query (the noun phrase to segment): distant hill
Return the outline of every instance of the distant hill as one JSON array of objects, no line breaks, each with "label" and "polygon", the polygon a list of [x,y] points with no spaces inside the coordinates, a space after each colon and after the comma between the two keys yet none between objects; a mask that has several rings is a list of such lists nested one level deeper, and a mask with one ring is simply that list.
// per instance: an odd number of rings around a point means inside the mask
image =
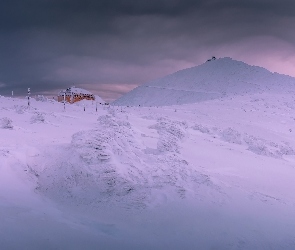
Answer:
[{"label": "distant hill", "polygon": [[95,96],[95,101],[98,103],[105,104],[105,102],[100,96],[96,95]]},{"label": "distant hill", "polygon": [[249,65],[243,62],[234,60],[227,57],[205,62],[202,65],[182,70],[159,79],[148,82],[136,88],[118,99],[112,103],[113,105],[132,106],[162,106],[191,103],[207,100],[219,98],[223,96],[240,95],[250,93],[255,93],[268,91],[279,92],[290,91],[295,93],[295,78],[289,76],[271,72],[261,67]]}]

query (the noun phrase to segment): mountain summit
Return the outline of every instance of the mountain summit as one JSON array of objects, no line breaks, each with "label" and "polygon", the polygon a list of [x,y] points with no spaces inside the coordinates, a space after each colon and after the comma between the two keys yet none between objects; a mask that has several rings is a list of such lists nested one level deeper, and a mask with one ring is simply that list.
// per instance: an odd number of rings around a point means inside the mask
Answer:
[{"label": "mountain summit", "polygon": [[277,73],[273,73],[261,67],[249,65],[243,62],[234,60],[228,57],[213,60],[209,60],[201,65],[179,71],[161,78],[146,83],[136,88],[113,102],[114,105],[133,106],[162,106],[192,103],[219,98],[224,96],[241,95],[251,93],[270,91],[276,92],[295,91],[295,78]]}]

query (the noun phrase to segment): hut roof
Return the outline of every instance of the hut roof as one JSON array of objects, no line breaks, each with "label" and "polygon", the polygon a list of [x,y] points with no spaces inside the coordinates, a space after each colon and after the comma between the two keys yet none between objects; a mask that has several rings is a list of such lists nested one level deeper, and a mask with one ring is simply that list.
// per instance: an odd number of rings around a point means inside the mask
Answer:
[{"label": "hut roof", "polygon": [[77,88],[74,86],[69,88],[68,88],[65,90],[60,91],[59,94],[59,95],[63,95],[64,93],[67,94],[77,94],[90,95],[94,95],[91,92],[81,88]]}]

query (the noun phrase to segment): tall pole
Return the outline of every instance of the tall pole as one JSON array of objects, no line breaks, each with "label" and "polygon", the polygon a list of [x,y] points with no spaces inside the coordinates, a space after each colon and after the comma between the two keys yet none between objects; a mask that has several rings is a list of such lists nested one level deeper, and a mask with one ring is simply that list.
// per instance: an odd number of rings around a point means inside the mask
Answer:
[{"label": "tall pole", "polygon": [[30,106],[30,88],[28,88],[28,106]]},{"label": "tall pole", "polygon": [[64,109],[65,111],[65,94],[64,92],[63,97]]}]

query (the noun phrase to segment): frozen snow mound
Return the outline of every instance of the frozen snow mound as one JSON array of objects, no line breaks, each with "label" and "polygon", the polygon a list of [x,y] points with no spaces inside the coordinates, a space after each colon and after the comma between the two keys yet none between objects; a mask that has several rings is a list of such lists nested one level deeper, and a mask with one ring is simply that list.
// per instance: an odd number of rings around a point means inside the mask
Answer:
[{"label": "frozen snow mound", "polygon": [[142,184],[146,182],[144,176],[138,168],[141,163],[139,159],[142,154],[139,149],[132,132],[133,132],[129,123],[121,119],[117,119],[110,115],[98,117],[97,128],[85,131],[80,131],[72,136],[71,146],[67,150],[63,150],[63,155],[57,156],[55,150],[52,151],[57,160],[50,166],[46,166],[44,170],[39,173],[39,185],[38,189],[53,199],[63,202],[96,206],[98,204],[121,203],[123,207],[132,207],[141,208],[146,206],[144,200],[147,195],[148,191]]},{"label": "frozen snow mound", "polygon": [[149,82],[138,87],[121,97],[112,103],[113,105],[132,106],[163,106],[193,103],[214,99],[226,96],[239,95],[251,93],[257,93],[266,91],[283,92],[281,91],[295,92],[295,78],[277,73],[273,73],[261,67],[255,66],[251,66],[243,62],[234,60],[230,58],[222,58],[212,61],[208,61],[202,65],[182,70],[159,79]]},{"label": "frozen snow mound", "polygon": [[234,144],[245,145],[249,151],[256,154],[276,158],[281,158],[285,155],[295,155],[295,150],[287,142],[283,141],[277,142],[279,141],[269,141],[269,140],[245,133],[242,133],[230,127],[222,129],[216,127],[210,128],[200,124],[196,124],[190,128],[194,129],[202,133],[211,135],[215,138],[219,138],[223,141]]},{"label": "frozen snow mound", "polygon": [[187,125],[186,122],[178,122],[174,121],[174,122],[171,121],[166,119],[160,118],[159,120],[158,118],[158,123],[150,127],[151,128],[156,129],[159,135],[160,135],[159,140],[157,144],[157,149],[161,152],[174,152],[179,153],[179,147],[178,142],[184,138],[185,138],[186,134]]},{"label": "frozen snow mound", "polygon": [[48,101],[48,98],[43,95],[37,95],[35,99],[37,100],[35,101],[46,102]]},{"label": "frozen snow mound", "polygon": [[44,114],[40,113],[41,112],[36,112],[31,118],[31,123],[43,123],[45,122],[45,118]]},{"label": "frozen snow mound", "polygon": [[108,114],[99,117],[95,128],[90,130],[77,132],[72,137],[71,144],[64,148],[47,150],[47,157],[54,159],[51,163],[41,166],[42,156],[32,169],[37,169],[38,181],[38,191],[58,202],[90,207],[116,205],[128,209],[142,209],[162,201],[162,197],[182,199],[189,195],[202,197],[203,188],[218,191],[216,186],[208,176],[197,171],[185,160],[181,157],[180,150],[182,142],[186,138],[188,125],[184,122],[177,121],[161,118],[157,120],[155,124],[151,125],[149,129],[156,130],[159,136],[156,148],[147,148],[142,144],[141,137],[133,128],[126,118],[120,117],[113,111]]},{"label": "frozen snow mound", "polygon": [[13,129],[12,120],[10,118],[6,117],[2,118],[0,120],[0,128],[5,129]]}]

